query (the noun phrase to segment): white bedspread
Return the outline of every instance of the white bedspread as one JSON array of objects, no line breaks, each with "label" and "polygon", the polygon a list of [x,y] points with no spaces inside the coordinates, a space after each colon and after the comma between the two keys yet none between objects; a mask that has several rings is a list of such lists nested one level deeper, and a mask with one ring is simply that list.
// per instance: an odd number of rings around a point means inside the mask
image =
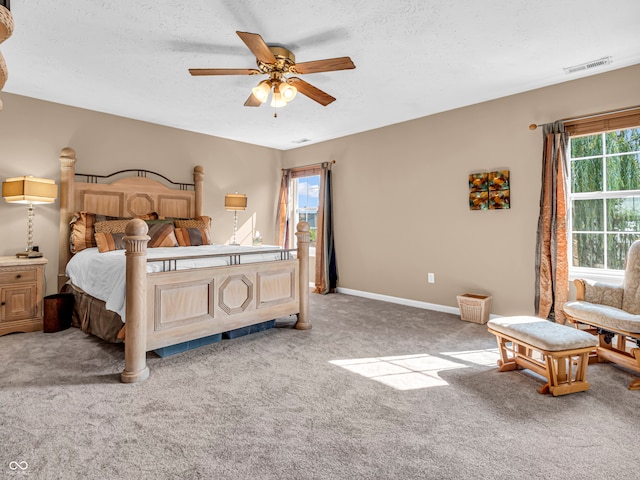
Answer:
[{"label": "white bedspread", "polygon": [[[124,250],[117,250],[103,253],[99,253],[97,248],[88,248],[75,254],[66,267],[66,274],[73,284],[92,296],[105,302],[107,309],[118,313],[125,321],[126,297],[126,266]],[[147,250],[147,259],[162,258],[177,258],[198,255],[229,254],[265,250],[273,250],[277,248],[272,246],[255,247],[220,245],[205,245],[207,246],[186,247],[151,248]],[[177,270],[189,269],[203,267],[230,265],[230,257],[209,257],[207,258],[184,258],[177,261]],[[241,264],[268,261],[280,259],[280,253],[264,253],[243,256]],[[162,262],[147,262],[147,272],[157,272],[162,271]]]}]

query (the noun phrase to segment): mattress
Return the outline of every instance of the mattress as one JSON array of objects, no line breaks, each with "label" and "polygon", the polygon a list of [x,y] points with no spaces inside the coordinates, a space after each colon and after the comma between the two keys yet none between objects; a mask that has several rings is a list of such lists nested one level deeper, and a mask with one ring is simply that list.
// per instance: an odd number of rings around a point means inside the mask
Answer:
[{"label": "mattress", "polygon": [[[124,249],[101,253],[95,248],[87,248],[75,254],[67,264],[66,273],[72,284],[93,297],[105,302],[106,309],[117,313],[125,322],[126,298],[126,261]],[[172,258],[171,267],[177,270],[230,265],[238,263],[243,264],[281,260],[282,252],[274,252],[274,246],[253,247],[221,245],[205,245],[194,247],[172,247],[147,249],[147,273],[161,272],[170,262],[155,262],[151,260]],[[206,256],[223,254],[225,256]],[[239,261],[237,255],[241,255]]]}]

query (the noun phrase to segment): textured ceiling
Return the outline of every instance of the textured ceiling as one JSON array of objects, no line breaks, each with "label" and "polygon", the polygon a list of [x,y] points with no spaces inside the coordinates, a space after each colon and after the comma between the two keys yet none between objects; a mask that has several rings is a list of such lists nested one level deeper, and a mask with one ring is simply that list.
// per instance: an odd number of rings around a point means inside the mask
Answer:
[{"label": "textured ceiling", "polygon": [[[15,34],[0,47],[9,69],[7,92],[283,150],[298,147],[302,138],[314,143],[585,76],[640,63],[640,0],[539,0],[534,2],[521,0],[332,0],[316,1],[282,0],[271,2],[252,0],[142,0],[128,1],[68,0],[23,0],[10,3],[15,25]],[[260,33],[267,44],[279,44],[292,50],[300,62],[350,55],[357,69],[302,76],[306,80],[338,99],[326,108],[300,95],[274,117],[274,109],[266,104],[256,109],[242,106],[261,76],[191,77],[187,68],[255,68],[255,59],[234,31]],[[572,75],[565,74],[563,68],[607,56],[612,56],[613,64]]]}]

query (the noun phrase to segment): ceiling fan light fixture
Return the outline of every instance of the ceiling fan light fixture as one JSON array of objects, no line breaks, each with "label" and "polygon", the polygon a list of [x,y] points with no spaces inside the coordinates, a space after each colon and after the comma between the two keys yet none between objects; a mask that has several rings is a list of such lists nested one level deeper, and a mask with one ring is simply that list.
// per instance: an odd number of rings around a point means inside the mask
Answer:
[{"label": "ceiling fan light fixture", "polygon": [[279,108],[283,107],[287,105],[287,102],[283,99],[282,94],[278,91],[274,90],[274,92],[272,96],[272,100],[270,104],[270,106],[275,108]]},{"label": "ceiling fan light fixture", "polygon": [[256,87],[252,88],[252,92],[255,97],[262,103],[266,101],[269,95],[271,88],[269,81],[263,79]]},{"label": "ceiling fan light fixture", "polygon": [[297,93],[297,89],[293,86],[285,82],[281,82],[278,87],[278,90],[281,95],[282,99],[287,103],[294,99]]},{"label": "ceiling fan light fixture", "polygon": [[[334,97],[301,79],[294,76],[287,78],[288,75],[300,75],[354,69],[355,65],[349,57],[342,57],[296,63],[295,55],[289,50],[281,46],[275,45],[267,45],[262,37],[256,33],[236,31],[236,33],[255,57],[258,68],[189,68],[191,76],[222,75],[252,75],[261,74],[268,75],[268,79],[261,82],[251,90],[251,93],[243,105],[247,107],[258,107],[267,101],[272,89],[273,95],[270,105],[276,108],[283,107],[295,98],[298,92],[321,105],[326,106],[336,100]],[[0,0],[0,6],[3,1],[9,0]]]}]

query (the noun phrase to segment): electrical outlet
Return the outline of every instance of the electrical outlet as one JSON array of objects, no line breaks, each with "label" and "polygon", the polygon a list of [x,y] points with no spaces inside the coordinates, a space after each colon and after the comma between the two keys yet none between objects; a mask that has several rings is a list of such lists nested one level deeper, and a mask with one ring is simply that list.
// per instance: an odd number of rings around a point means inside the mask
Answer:
[{"label": "electrical outlet", "polygon": [[428,273],[428,283],[435,283],[435,274],[433,273]]}]

